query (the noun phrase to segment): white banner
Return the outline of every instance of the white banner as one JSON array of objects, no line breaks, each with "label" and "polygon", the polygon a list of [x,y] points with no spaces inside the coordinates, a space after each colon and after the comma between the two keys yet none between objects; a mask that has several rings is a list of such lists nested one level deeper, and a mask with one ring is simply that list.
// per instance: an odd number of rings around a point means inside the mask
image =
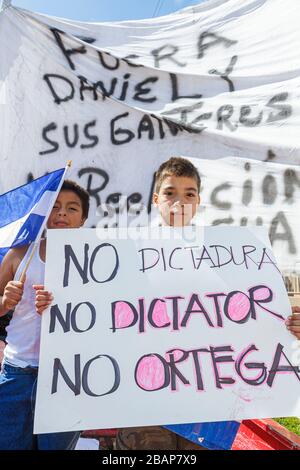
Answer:
[{"label": "white banner", "polygon": [[35,433],[102,428],[184,423],[300,415],[299,393],[300,381],[299,368],[292,365],[297,360],[294,340],[284,323],[291,310],[281,276],[275,263],[266,232],[262,227],[250,229],[243,227],[189,227],[184,230],[159,227],[130,232],[131,237],[122,237],[126,232],[84,229],[78,230],[51,230],[47,242],[46,287],[54,293],[54,304],[43,314],[41,352],[35,420]]},{"label": "white banner", "polygon": [[[299,175],[300,149],[299,139],[300,9],[296,0],[211,0],[164,17],[145,20],[108,23],[85,23],[51,17],[8,6],[0,14],[0,193],[64,165],[68,159],[74,160],[70,176],[88,189],[92,197],[89,226],[102,225],[113,226],[114,218],[106,214],[124,208],[129,212],[137,204],[149,206],[153,174],[161,162],[176,154],[212,161],[205,190],[213,192],[222,170],[230,180],[237,174],[230,165],[227,169],[217,159],[231,157],[261,162],[261,180],[269,173],[268,161],[272,163],[271,170],[276,180],[282,178],[282,171],[276,164],[286,165],[284,192],[287,188],[283,218],[275,219],[279,212],[271,207],[269,221],[265,216],[266,201],[257,204],[257,219],[262,219],[275,239],[281,234],[283,243],[274,246],[278,259],[289,259],[289,270],[295,269],[300,257],[296,239],[299,238],[298,221],[289,217],[289,210],[296,212],[295,199],[299,197],[300,179]],[[227,223],[243,224],[246,217],[250,223],[256,223],[243,203],[243,213],[223,218],[218,205],[213,205],[212,219],[227,219]],[[263,189],[259,188],[259,194],[269,192],[267,198],[272,202],[272,181],[268,178]],[[111,210],[96,212],[96,206],[107,205]],[[241,165],[239,179],[245,181],[245,170]]]}]

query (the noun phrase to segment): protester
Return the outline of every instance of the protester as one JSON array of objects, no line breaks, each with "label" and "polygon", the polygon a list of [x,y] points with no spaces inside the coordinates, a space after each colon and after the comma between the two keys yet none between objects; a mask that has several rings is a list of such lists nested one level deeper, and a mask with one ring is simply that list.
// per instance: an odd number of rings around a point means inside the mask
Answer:
[{"label": "protester", "polygon": [[[160,215],[161,225],[170,226],[187,226],[191,224],[200,204],[200,190],[201,180],[197,169],[189,160],[178,157],[173,157],[161,165],[156,174],[154,191],[153,196],[153,204],[158,208]],[[160,426],[140,427],[120,429],[117,435],[117,449],[128,450],[135,450],[139,449],[146,450],[207,450],[202,446],[187,440]],[[286,323],[290,332],[300,339],[300,307],[293,307],[293,315],[289,318]],[[218,423],[210,423],[214,426]]]},{"label": "protester", "polygon": [[[13,316],[7,329],[6,345],[0,378],[0,450],[57,450],[74,449],[79,437],[79,432],[70,432],[33,435],[33,426],[36,384],[38,372],[41,319],[40,314],[51,304],[52,294],[44,289],[44,278],[46,247],[46,240],[42,238],[36,249],[34,244],[11,249],[4,258],[0,268],[0,316],[4,315],[10,310],[14,309]],[[78,228],[83,225],[88,216],[89,206],[89,196],[87,192],[73,181],[65,180],[47,222],[47,229],[59,229]],[[35,249],[34,253],[26,274],[25,282],[19,280],[29,257]]]}]

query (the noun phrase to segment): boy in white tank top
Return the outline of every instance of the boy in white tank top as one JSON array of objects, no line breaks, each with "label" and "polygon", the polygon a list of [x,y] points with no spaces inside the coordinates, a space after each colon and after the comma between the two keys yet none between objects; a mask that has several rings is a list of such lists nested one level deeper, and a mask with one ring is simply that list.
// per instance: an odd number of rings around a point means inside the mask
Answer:
[{"label": "boy in white tank top", "polygon": [[[161,224],[165,226],[185,226],[190,225],[200,203],[200,191],[201,181],[199,173],[197,169],[189,160],[179,157],[172,157],[161,165],[156,172],[153,199],[153,203],[158,209],[160,214]],[[116,445],[117,450],[190,450],[194,451],[207,450],[204,446],[192,442],[176,434],[170,430],[159,426],[144,426],[119,429],[117,434]],[[206,430],[211,426],[210,433],[217,433],[217,439],[212,440],[216,449],[221,441],[219,436],[226,432],[230,432],[235,423],[228,421],[224,421],[219,423],[205,423]],[[285,324],[290,331],[300,341],[300,306],[296,306],[292,308],[293,314]]]},{"label": "boy in white tank top", "polygon": [[[4,258],[0,268],[0,317],[6,314],[9,310],[14,310],[13,317],[7,329],[6,345],[0,378],[0,450],[61,450],[74,449],[80,432],[55,433],[39,435],[33,435],[34,401],[39,359],[39,353],[41,314],[51,303],[53,299],[52,294],[44,289],[44,268],[46,252],[46,240],[42,239],[37,248],[27,271],[25,282],[18,281],[33,247],[24,246],[10,250]],[[69,180],[65,180],[47,222],[47,229],[70,228],[80,228],[88,218],[89,204],[89,194],[75,182]]]}]

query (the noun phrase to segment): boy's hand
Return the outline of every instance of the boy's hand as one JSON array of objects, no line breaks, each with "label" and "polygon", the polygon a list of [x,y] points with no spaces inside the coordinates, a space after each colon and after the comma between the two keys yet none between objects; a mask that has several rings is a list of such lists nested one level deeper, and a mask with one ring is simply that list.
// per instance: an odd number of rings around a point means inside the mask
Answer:
[{"label": "boy's hand", "polygon": [[20,301],[22,297],[24,289],[24,282],[16,281],[9,281],[6,286],[4,290],[2,301],[2,304],[4,308],[8,311],[14,309]]},{"label": "boy's hand", "polygon": [[292,307],[292,309],[293,315],[287,318],[286,325],[289,331],[300,340],[300,306],[294,306],[296,307]]},{"label": "boy's hand", "polygon": [[2,363],[3,357],[3,352],[6,345],[4,341],[0,340],[0,364]]},{"label": "boy's hand", "polygon": [[37,313],[42,314],[47,307],[52,303],[53,299],[53,294],[48,291],[44,290],[44,285],[33,285],[33,289],[34,288],[36,292],[36,296],[35,305]]}]

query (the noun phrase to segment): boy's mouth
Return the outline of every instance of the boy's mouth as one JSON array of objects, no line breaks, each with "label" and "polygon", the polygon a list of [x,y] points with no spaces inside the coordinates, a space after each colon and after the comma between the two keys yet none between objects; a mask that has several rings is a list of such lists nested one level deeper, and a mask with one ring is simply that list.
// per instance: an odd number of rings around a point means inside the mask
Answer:
[{"label": "boy's mouth", "polygon": [[68,223],[64,221],[58,221],[57,223],[56,221],[54,225],[58,227],[67,227],[68,225]]},{"label": "boy's mouth", "polygon": [[186,214],[186,210],[185,212],[184,208],[174,208],[176,209],[171,209],[170,211],[170,215],[173,216],[184,216]]}]

